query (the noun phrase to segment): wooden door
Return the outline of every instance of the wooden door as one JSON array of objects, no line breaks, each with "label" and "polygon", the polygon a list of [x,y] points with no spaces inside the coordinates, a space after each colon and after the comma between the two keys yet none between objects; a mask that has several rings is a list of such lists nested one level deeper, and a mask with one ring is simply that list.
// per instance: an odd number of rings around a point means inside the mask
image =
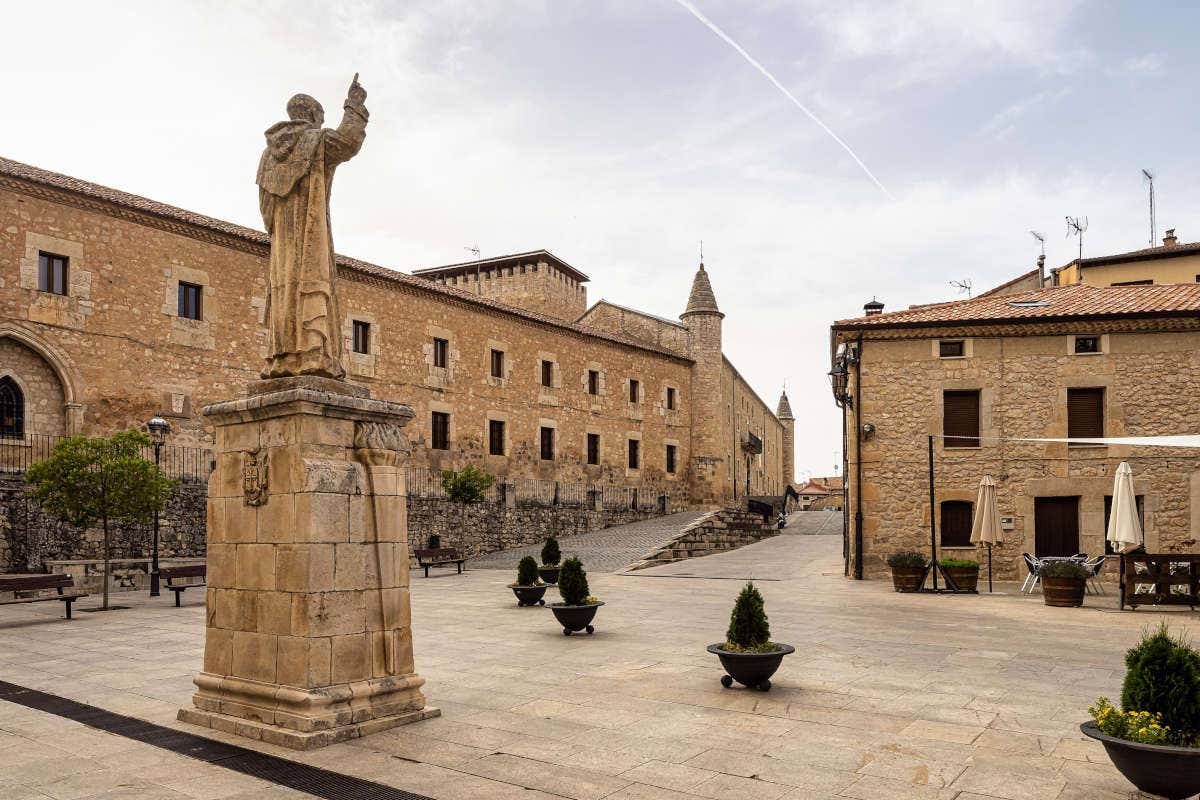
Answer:
[{"label": "wooden door", "polygon": [[1035,553],[1036,557],[1059,556],[1070,556],[1079,552],[1079,497],[1035,497]]}]

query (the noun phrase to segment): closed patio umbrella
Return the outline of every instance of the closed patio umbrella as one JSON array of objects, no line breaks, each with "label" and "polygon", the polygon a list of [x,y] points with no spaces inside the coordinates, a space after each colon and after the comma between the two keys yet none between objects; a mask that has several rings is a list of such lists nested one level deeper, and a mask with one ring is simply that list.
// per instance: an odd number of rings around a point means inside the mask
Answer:
[{"label": "closed patio umbrella", "polygon": [[988,580],[989,592],[992,592],[992,546],[1002,541],[1000,521],[996,499],[996,484],[990,476],[985,475],[980,482],[975,515],[973,520],[970,541],[974,544],[985,543],[988,548]]},{"label": "closed patio umbrella", "polygon": [[1118,467],[1115,475],[1111,507],[1106,534],[1106,540],[1113,544],[1113,549],[1119,553],[1127,553],[1143,543],[1143,533],[1138,514],[1134,487],[1132,470],[1128,463],[1123,461]]}]

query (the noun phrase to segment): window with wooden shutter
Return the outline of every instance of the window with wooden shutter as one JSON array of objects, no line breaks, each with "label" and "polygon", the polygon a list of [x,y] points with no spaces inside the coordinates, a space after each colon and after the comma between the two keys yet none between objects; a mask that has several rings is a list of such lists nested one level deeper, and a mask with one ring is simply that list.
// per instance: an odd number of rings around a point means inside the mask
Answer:
[{"label": "window with wooden shutter", "polygon": [[505,425],[504,421],[498,420],[489,420],[489,451],[490,455],[502,456],[505,455]]},{"label": "window with wooden shutter", "polygon": [[1071,388],[1067,389],[1068,438],[1102,438],[1104,434],[1104,389],[1099,387],[1093,388]]},{"label": "window with wooden shutter", "polygon": [[599,434],[587,433],[587,465],[598,465],[600,462],[600,438]]},{"label": "window with wooden shutter", "polygon": [[943,421],[944,447],[948,448],[979,447],[980,421],[980,390],[957,390],[943,392]]},{"label": "window with wooden shutter", "polygon": [[431,448],[438,450],[445,450],[449,449],[449,429],[450,415],[442,412],[432,412],[431,429]]},{"label": "window with wooden shutter", "polygon": [[540,454],[542,460],[553,461],[555,456],[554,449],[554,429],[549,427],[540,427]]},{"label": "window with wooden shutter", "polygon": [[941,505],[940,543],[942,547],[962,547],[971,546],[970,538],[973,518],[973,504],[968,501],[943,501]]}]

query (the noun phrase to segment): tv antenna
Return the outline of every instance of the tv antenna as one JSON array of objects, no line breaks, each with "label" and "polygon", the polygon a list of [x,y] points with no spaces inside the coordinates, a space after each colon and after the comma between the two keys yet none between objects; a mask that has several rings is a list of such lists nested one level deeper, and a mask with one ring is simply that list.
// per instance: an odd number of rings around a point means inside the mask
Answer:
[{"label": "tv antenna", "polygon": [[949,284],[957,289],[960,294],[964,292],[968,294],[969,299],[972,295],[972,282],[970,278],[968,278],[961,280],[953,280],[949,281]]},{"label": "tv antenna", "polygon": [[1067,230],[1067,237],[1074,235],[1078,236],[1079,242],[1079,261],[1082,261],[1083,234],[1088,228],[1088,217],[1081,218],[1066,216]]},{"label": "tv antenna", "polygon": [[481,251],[477,244],[472,246],[465,247],[463,248],[474,255],[474,260],[479,260]]},{"label": "tv antenna", "polygon": [[1045,234],[1035,230],[1030,230],[1029,233],[1039,242],[1041,251],[1041,256],[1045,257]]},{"label": "tv antenna", "polygon": [[1149,186],[1150,235],[1149,243],[1151,247],[1155,246],[1157,238],[1156,229],[1154,183],[1155,175],[1153,171],[1146,169],[1141,169],[1142,174]]}]

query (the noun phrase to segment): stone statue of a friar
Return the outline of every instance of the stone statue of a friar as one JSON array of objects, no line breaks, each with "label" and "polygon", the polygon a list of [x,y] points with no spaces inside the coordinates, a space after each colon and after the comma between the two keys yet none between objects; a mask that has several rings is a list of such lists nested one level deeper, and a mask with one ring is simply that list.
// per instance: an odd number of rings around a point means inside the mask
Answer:
[{"label": "stone statue of a friar", "polygon": [[267,144],[260,161],[257,177],[261,213],[271,241],[269,279],[266,318],[268,329],[267,363],[261,377],[272,378],[306,375],[343,379],[341,323],[335,283],[336,271],[328,207],[335,167],[355,156],[364,141],[367,122],[366,94],[356,74],[349,88],[341,123],[336,129],[324,128],[324,111],[319,102],[307,94],[297,94],[287,103],[288,120],[274,125],[265,132]]}]

